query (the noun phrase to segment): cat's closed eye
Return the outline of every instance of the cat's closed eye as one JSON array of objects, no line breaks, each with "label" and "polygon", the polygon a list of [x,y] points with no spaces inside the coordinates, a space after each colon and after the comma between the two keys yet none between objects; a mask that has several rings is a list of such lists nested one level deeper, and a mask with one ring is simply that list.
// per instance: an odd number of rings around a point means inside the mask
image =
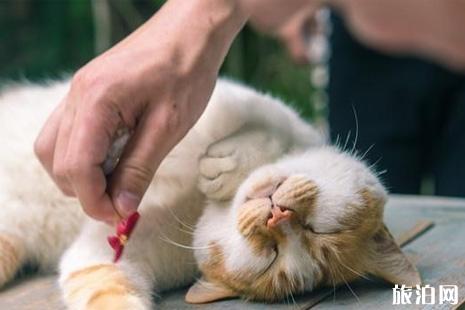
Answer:
[{"label": "cat's closed eye", "polygon": [[324,229],[320,229],[316,228],[311,224],[302,224],[303,229],[304,229],[315,235],[331,235],[343,233],[345,231],[342,229],[334,229],[325,231]]}]

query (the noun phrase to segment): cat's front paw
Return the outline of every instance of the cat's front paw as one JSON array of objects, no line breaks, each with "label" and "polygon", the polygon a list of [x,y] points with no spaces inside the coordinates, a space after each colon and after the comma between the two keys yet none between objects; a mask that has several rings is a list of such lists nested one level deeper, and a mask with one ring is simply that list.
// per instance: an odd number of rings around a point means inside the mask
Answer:
[{"label": "cat's front paw", "polygon": [[239,153],[231,141],[226,140],[213,145],[209,148],[207,152],[200,160],[199,166],[200,176],[198,185],[200,190],[210,199],[219,200],[226,200],[232,197],[233,194],[238,185],[238,179],[234,177],[237,172],[239,164]]},{"label": "cat's front paw", "polygon": [[102,264],[88,267],[71,273],[63,283],[64,301],[69,309],[73,309],[98,310],[102,309],[123,310],[129,309],[134,310],[146,310],[151,309],[150,305],[150,301],[144,300],[131,283],[127,276],[115,265],[111,264]]},{"label": "cat's front paw", "polygon": [[273,161],[284,153],[286,146],[286,142],[278,135],[274,135],[263,130],[248,129],[235,134],[210,146],[205,154],[200,160],[199,166],[200,174],[198,187],[208,198],[216,200],[228,200],[232,198],[239,186],[252,170],[266,163]]}]

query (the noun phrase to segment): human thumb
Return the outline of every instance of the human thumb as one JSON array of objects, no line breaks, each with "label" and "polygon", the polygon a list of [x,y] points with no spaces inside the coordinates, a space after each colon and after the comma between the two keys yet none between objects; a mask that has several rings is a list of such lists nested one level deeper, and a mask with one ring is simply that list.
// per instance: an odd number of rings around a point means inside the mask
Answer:
[{"label": "human thumb", "polygon": [[109,180],[109,193],[118,212],[124,219],[136,211],[146,191],[149,186],[160,163],[175,143],[171,141],[174,135],[168,135],[162,126],[156,126],[164,122],[158,122],[156,112],[154,119],[150,120],[150,116],[146,115],[138,125],[134,133],[130,138],[116,167]]}]

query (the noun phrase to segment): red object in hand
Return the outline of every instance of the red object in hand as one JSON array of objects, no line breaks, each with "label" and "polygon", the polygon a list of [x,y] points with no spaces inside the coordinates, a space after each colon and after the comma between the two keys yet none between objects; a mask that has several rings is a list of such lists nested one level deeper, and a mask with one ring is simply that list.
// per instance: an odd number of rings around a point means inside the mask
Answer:
[{"label": "red object in hand", "polygon": [[117,226],[116,231],[116,236],[109,236],[107,239],[110,245],[114,249],[115,253],[113,261],[115,263],[119,260],[123,252],[125,246],[141,215],[137,212],[135,212],[126,219],[121,220]]}]

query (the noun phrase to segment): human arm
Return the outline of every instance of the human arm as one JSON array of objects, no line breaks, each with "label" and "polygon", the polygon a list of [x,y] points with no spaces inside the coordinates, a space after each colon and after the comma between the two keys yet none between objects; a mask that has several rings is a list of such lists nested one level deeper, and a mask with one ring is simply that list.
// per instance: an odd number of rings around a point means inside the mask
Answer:
[{"label": "human arm", "polygon": [[[454,69],[465,71],[465,36],[463,32],[465,25],[465,1],[457,0],[426,1],[420,0],[288,0],[249,0],[252,24],[261,30],[280,37],[287,45],[293,54],[302,55],[302,42],[296,42],[303,37],[296,35],[304,23],[301,13],[307,11],[310,19],[315,8],[323,5],[330,6],[342,15],[353,34],[362,42],[370,47],[390,53],[415,55],[428,58]],[[262,10],[258,8],[267,4],[268,10]]]}]

